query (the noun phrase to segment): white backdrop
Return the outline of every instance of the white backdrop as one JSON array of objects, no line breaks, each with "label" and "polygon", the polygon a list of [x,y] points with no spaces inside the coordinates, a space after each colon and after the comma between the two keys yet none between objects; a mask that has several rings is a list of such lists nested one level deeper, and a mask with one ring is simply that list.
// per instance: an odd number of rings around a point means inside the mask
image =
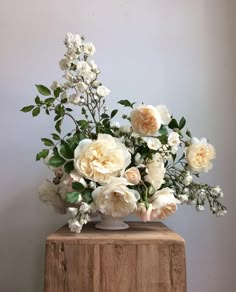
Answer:
[{"label": "white backdrop", "polygon": [[40,117],[33,120],[29,115],[21,113],[19,109],[25,105],[30,104],[36,93],[34,84],[50,85],[54,79],[60,78],[58,62],[64,52],[63,43],[64,33],[69,32],[84,34],[88,40],[94,42],[97,49],[95,60],[102,70],[102,80],[113,91],[109,98],[109,104],[113,106],[118,99],[128,98],[152,104],[165,103],[177,117],[185,116],[191,129],[197,137],[207,136],[217,149],[217,159],[210,174],[202,178],[209,183],[221,185],[225,193],[225,201],[230,213],[224,218],[216,218],[207,211],[200,214],[189,207],[180,207],[179,212],[167,220],[166,224],[175,230],[186,239],[188,292],[234,292],[236,266],[235,243],[236,245],[234,208],[236,203],[234,188],[236,176],[234,164],[235,158],[234,150],[236,145],[235,133],[236,53],[236,9],[232,0],[152,0],[141,1],[133,0],[67,1],[1,0],[0,19],[0,37],[1,41],[0,70],[1,97],[0,118],[2,128],[0,142],[1,193],[0,202],[0,249],[1,253],[0,276],[0,292],[43,292],[44,245],[46,236],[66,222],[66,217],[54,214],[52,210],[38,201],[37,189],[42,180],[49,174],[43,164],[34,162],[35,155],[41,148],[40,138],[52,133],[52,127],[46,117]]}]

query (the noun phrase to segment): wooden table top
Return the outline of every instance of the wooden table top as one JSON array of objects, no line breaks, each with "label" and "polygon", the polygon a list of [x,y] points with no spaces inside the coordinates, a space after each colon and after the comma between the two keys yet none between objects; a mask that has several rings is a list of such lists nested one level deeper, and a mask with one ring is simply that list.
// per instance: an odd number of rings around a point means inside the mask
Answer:
[{"label": "wooden table top", "polygon": [[142,222],[128,222],[129,226],[129,229],[123,230],[101,230],[94,227],[97,222],[93,221],[83,226],[82,232],[78,234],[73,233],[69,230],[68,225],[62,226],[57,232],[51,234],[47,239],[47,243],[58,241],[62,241],[67,243],[65,244],[107,244],[111,243],[124,244],[124,243],[131,244],[150,244],[158,242],[165,241],[165,243],[173,244],[177,243],[183,245],[185,244],[184,239],[179,235],[162,223],[160,222],[150,222],[146,223]]}]

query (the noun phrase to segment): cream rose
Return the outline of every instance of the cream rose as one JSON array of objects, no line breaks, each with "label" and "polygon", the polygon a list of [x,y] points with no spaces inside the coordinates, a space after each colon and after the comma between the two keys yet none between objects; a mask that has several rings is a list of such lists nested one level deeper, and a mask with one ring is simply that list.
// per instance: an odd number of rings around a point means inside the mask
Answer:
[{"label": "cream rose", "polygon": [[81,141],[75,150],[74,155],[74,165],[79,174],[89,179],[102,184],[107,183],[111,177],[118,176],[122,170],[123,170],[130,164],[131,160],[131,155],[128,150],[118,139],[114,138],[110,135],[106,134],[99,134],[97,140],[93,141],[89,139],[85,139]]},{"label": "cream rose", "polygon": [[129,189],[127,186],[128,182],[125,178],[119,177],[120,178],[113,177],[108,184],[99,187],[93,191],[92,196],[97,207],[100,212],[105,215],[110,215],[114,217],[124,217],[136,211],[136,203],[140,197],[139,193],[135,190]]},{"label": "cream rose", "polygon": [[140,180],[141,180],[141,176],[139,170],[137,169],[139,168],[133,167],[130,168],[125,171],[124,177],[131,183],[135,185],[139,184]]},{"label": "cream rose", "polygon": [[204,138],[200,139],[194,138],[192,139],[192,143],[186,150],[186,159],[189,165],[189,166],[192,171],[201,172],[203,171],[206,172],[212,168],[212,164],[211,160],[213,160],[216,156],[216,154],[214,146],[210,144],[208,144],[206,139]]},{"label": "cream rose", "polygon": [[131,123],[133,130],[133,131],[142,136],[150,136],[155,135],[158,130],[160,129],[161,125],[161,118],[159,113],[155,107],[150,105],[143,105],[139,106],[131,112]]},{"label": "cream rose", "polygon": [[146,141],[148,148],[154,150],[159,150],[157,149],[161,148],[162,144],[158,138],[157,138],[147,137],[149,138],[144,138],[145,142]]},{"label": "cream rose", "polygon": [[152,211],[150,216],[151,220],[158,219],[164,219],[168,216],[176,212],[177,208],[177,204],[180,204],[180,201],[175,198],[173,194],[174,192],[172,189],[168,188],[163,188],[155,193],[149,200],[152,205]]},{"label": "cream rose", "polygon": [[148,162],[146,166],[147,175],[144,178],[145,181],[148,182],[154,186],[156,190],[160,188],[160,187],[164,181],[165,169],[163,160],[160,154],[156,153],[153,157],[153,159],[149,161]]}]

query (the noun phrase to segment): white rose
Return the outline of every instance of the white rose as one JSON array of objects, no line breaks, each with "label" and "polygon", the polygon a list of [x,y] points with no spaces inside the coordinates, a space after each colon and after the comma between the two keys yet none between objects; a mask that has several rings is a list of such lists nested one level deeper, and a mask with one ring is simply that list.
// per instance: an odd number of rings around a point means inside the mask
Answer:
[{"label": "white rose", "polygon": [[142,136],[150,136],[155,135],[158,130],[160,129],[161,125],[161,118],[159,113],[155,107],[151,105],[142,105],[140,106],[139,106],[131,112],[130,116],[131,120],[131,124],[134,132]]},{"label": "white rose", "polygon": [[58,81],[53,81],[53,82],[50,87],[53,91],[54,90],[61,87],[60,83],[56,82]]},{"label": "white rose", "polygon": [[158,150],[162,145],[162,144],[158,138],[154,138],[148,137],[149,138],[144,138],[145,142],[146,141],[148,148],[154,150]]},{"label": "white rose", "polygon": [[106,134],[99,134],[97,140],[91,141],[93,140],[86,139],[82,140],[79,144],[75,150],[74,155],[74,161],[75,169],[83,176],[98,183],[103,184],[109,181],[112,176],[118,176],[122,170],[126,168],[130,164],[131,160],[131,155],[128,150],[118,139],[114,138],[110,135]]},{"label": "white rose", "polygon": [[184,185],[187,186],[193,181],[193,177],[190,175],[186,175],[183,181]]},{"label": "white rose", "polygon": [[68,221],[69,227],[71,231],[71,232],[80,233],[82,229],[82,224],[80,224],[76,218],[73,218]]},{"label": "white rose", "polygon": [[39,188],[39,197],[41,201],[48,204],[53,206],[56,212],[61,213],[65,213],[65,207],[63,202],[58,193],[58,185],[53,184],[53,183],[46,180],[41,184],[41,185]]},{"label": "white rose", "polygon": [[90,60],[90,64],[89,62],[91,68],[95,73],[99,73],[99,71],[98,66],[94,63],[93,59],[91,62]]},{"label": "white rose", "polygon": [[174,192],[172,189],[168,188],[163,188],[155,193],[149,200],[152,205],[151,221],[152,220],[157,218],[160,219],[164,219],[168,216],[176,212],[177,208],[177,204],[181,202],[175,198],[173,194]]},{"label": "white rose", "polygon": [[171,132],[168,137],[168,144],[171,146],[179,146],[180,142],[179,135],[177,132]]},{"label": "white rose", "polygon": [[110,90],[106,87],[102,85],[98,87],[97,90],[97,94],[102,97],[103,97],[107,96],[110,92]]},{"label": "white rose", "polygon": [[79,95],[75,93],[75,94],[70,95],[68,101],[73,104],[78,105],[80,102],[80,96]]},{"label": "white rose", "polygon": [[123,126],[120,127],[120,132],[125,133],[130,133],[131,131],[131,127],[127,125]]},{"label": "white rose", "polygon": [[78,90],[83,93],[87,90],[88,86],[83,82],[79,82],[77,85]]},{"label": "white rose", "polygon": [[110,215],[114,217],[124,217],[136,211],[136,203],[140,197],[138,192],[127,187],[128,181],[124,178],[112,178],[109,183],[103,186],[99,187],[93,191],[92,196],[96,205],[98,209],[101,213],[106,215]]},{"label": "white rose", "polygon": [[192,144],[187,148],[186,149],[186,159],[188,163],[190,168],[192,171],[201,172],[203,171],[206,172],[212,168],[212,164],[211,160],[213,160],[216,156],[216,154],[215,149],[213,145],[207,143],[207,139],[203,138],[199,140],[197,138],[193,138],[192,140]]},{"label": "white rose", "polygon": [[86,73],[90,72],[91,70],[91,68],[87,62],[83,61],[79,61],[77,64],[77,69],[79,77],[80,76],[82,76]]},{"label": "white rose", "polygon": [[146,166],[147,166],[147,174],[144,178],[145,181],[150,183],[151,184],[157,189],[161,188],[160,187],[164,182],[165,169],[163,160],[160,154],[158,154],[158,153],[154,155],[152,160],[149,160]]},{"label": "white rose", "polygon": [[71,60],[70,60],[66,58],[62,58],[59,63],[60,69],[64,71],[68,69],[69,69],[69,68],[71,64]]},{"label": "white rose", "polygon": [[84,53],[85,54],[89,56],[95,55],[94,54],[96,50],[94,45],[90,42],[85,42],[87,43],[83,43],[82,50]]},{"label": "white rose", "polygon": [[167,107],[164,105],[158,105],[156,108],[158,112],[159,113],[161,118],[161,122],[163,125],[167,125],[169,124],[171,120],[171,116],[169,112]]}]

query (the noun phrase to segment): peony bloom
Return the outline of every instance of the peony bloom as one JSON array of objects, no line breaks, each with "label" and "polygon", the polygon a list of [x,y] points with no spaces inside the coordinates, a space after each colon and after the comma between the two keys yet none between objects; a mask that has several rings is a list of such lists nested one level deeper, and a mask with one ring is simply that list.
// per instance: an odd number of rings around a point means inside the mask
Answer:
[{"label": "peony bloom", "polygon": [[139,171],[138,168],[134,167],[130,167],[132,168],[127,169],[125,172],[124,176],[130,183],[135,185],[139,184],[140,180],[141,180],[141,176]]},{"label": "peony bloom", "polygon": [[181,202],[175,198],[173,194],[174,192],[172,189],[168,188],[163,188],[155,193],[149,200],[152,205],[152,211],[150,216],[151,220],[158,219],[164,219],[168,216],[176,212],[177,208],[177,204]]},{"label": "peony bloom", "polygon": [[149,206],[147,210],[146,207],[144,203],[139,203],[137,207],[136,216],[138,216],[142,221],[147,222],[145,221],[149,221],[151,220],[150,215],[151,217],[152,208],[152,204],[149,204]]},{"label": "peony bloom", "polygon": [[207,139],[203,138],[199,140],[197,138],[193,138],[192,140],[192,144],[187,148],[186,149],[186,159],[188,163],[190,168],[192,171],[201,172],[203,171],[206,172],[212,168],[212,164],[211,160],[213,160],[216,156],[216,154],[215,149],[213,145],[207,143]]},{"label": "peony bloom", "polygon": [[144,178],[145,181],[150,183],[151,184],[156,188],[154,189],[159,189],[162,184],[163,184],[164,180],[165,169],[163,160],[160,154],[156,153],[153,157],[153,159],[149,161],[148,162],[146,166],[147,175]]},{"label": "peony bloom", "polygon": [[97,208],[102,214],[106,215],[110,215],[114,217],[124,217],[136,211],[136,203],[140,197],[139,193],[135,190],[130,189],[127,187],[128,183],[126,179],[121,177],[117,178],[113,177],[108,184],[99,187],[93,191],[92,196]]},{"label": "peony bloom", "polygon": [[128,150],[118,139],[114,138],[110,135],[106,134],[99,134],[97,140],[93,141],[89,139],[85,139],[81,141],[75,150],[74,157],[74,165],[79,174],[89,179],[102,184],[107,183],[111,177],[118,176],[122,170],[123,170],[130,164],[131,160],[131,156]]},{"label": "peony bloom", "polygon": [[150,105],[141,105],[132,111],[130,116],[131,118],[131,123],[133,130],[133,131],[142,136],[150,136],[155,135],[158,130],[160,129],[161,125],[161,118],[159,113],[155,107]]}]

